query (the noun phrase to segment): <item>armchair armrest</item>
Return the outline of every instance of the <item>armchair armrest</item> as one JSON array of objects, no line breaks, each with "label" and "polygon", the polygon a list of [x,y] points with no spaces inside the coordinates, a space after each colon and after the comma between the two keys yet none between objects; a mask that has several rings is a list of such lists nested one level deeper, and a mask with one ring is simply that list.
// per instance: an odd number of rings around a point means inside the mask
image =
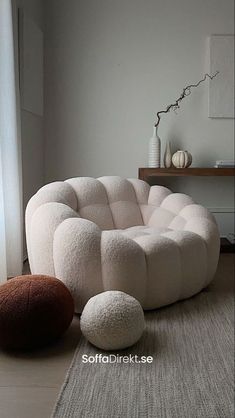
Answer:
[{"label": "armchair armrest", "polygon": [[217,265],[216,260],[218,260],[219,251],[220,247],[220,240],[219,233],[215,218],[211,212],[206,208],[200,205],[194,203],[185,206],[175,217],[170,224],[169,227],[175,230],[181,230],[190,232],[198,235],[204,242],[207,253],[207,279],[205,285],[210,282],[215,273]]},{"label": "armchair armrest", "polygon": [[55,276],[53,257],[53,242],[55,230],[65,219],[72,218],[78,218],[79,216],[77,212],[76,212],[68,206],[62,203],[50,202],[51,203],[46,203],[39,206],[32,215],[31,219],[27,226],[28,228],[28,237],[29,261],[32,274],[45,274]]},{"label": "armchair armrest", "polygon": [[28,255],[29,260],[31,269],[33,272],[33,262],[32,257],[30,232],[31,228],[31,221],[34,214],[37,209],[41,206],[47,203],[51,202],[64,204],[75,211],[77,210],[77,198],[75,193],[71,185],[65,182],[58,181],[46,185],[39,189],[37,193],[30,199],[27,205],[25,215],[25,224],[27,245]]},{"label": "armchair armrest", "polygon": [[53,246],[53,258],[56,278],[62,278],[64,283],[68,286],[75,300],[75,311],[80,313],[83,307],[82,301],[87,300],[94,295],[103,291],[101,260],[101,230],[96,224],[88,220],[81,218],[70,218],[59,224],[54,233]]}]

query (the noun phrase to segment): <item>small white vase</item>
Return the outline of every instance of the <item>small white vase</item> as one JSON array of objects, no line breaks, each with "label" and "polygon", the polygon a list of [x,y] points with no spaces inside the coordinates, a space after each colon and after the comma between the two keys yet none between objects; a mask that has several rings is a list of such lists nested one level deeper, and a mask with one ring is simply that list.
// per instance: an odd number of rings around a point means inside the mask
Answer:
[{"label": "small white vase", "polygon": [[154,127],[153,132],[153,136],[151,137],[149,141],[148,158],[148,167],[153,168],[158,168],[160,167],[161,157],[161,142],[159,137],[157,133],[157,127]]},{"label": "small white vase", "polygon": [[172,165],[172,154],[171,150],[170,143],[171,142],[167,141],[165,149],[164,158],[164,167],[166,168],[170,168]]}]

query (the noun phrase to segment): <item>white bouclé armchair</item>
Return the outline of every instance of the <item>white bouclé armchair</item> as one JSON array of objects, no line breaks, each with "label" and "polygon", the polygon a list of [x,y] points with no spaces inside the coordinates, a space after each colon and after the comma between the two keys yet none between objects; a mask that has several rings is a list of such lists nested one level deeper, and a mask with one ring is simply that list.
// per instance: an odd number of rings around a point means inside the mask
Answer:
[{"label": "white boucl\u00e9 armchair", "polygon": [[195,204],[189,195],[174,193],[162,186],[150,186],[143,181],[135,179],[124,179],[114,176],[107,176],[96,179],[87,177],[74,178],[61,182],[55,182],[42,187],[29,201],[26,211],[26,230],[28,254],[32,274],[44,274],[57,277],[63,281],[71,291],[75,302],[76,312],[81,312],[88,299],[105,290],[121,290],[135,297],[142,305],[144,309],[153,309],[192,296],[208,285],[215,273],[219,255],[219,232],[213,216],[204,206]]}]

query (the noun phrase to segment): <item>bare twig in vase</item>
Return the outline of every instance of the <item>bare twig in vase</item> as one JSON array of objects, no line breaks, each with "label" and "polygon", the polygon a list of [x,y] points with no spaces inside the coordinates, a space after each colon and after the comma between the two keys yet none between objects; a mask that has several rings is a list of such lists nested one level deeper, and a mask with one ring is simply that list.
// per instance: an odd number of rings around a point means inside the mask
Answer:
[{"label": "bare twig in vase", "polygon": [[176,110],[180,108],[180,103],[183,99],[191,94],[191,89],[194,88],[198,87],[201,83],[205,81],[207,77],[211,80],[216,77],[219,73],[219,71],[218,70],[215,74],[211,75],[210,76],[207,72],[204,77],[204,78],[200,80],[197,84],[193,84],[189,85],[184,88],[180,97],[173,103],[167,106],[165,110],[164,110],[157,112],[157,122],[155,123],[155,127],[158,127],[159,124],[161,119],[161,114],[164,114],[169,112],[172,110],[176,111]]}]

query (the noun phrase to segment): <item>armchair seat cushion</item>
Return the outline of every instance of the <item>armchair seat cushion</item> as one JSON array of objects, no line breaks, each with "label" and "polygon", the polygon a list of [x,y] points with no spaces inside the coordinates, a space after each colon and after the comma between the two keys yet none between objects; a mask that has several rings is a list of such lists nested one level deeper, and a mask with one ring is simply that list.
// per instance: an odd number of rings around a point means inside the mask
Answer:
[{"label": "armchair seat cushion", "polygon": [[83,177],[46,185],[30,200],[26,212],[26,230],[29,259],[32,273],[53,275],[62,280],[70,290],[74,298],[76,311],[81,312],[85,304],[92,296],[107,290],[120,290],[136,298],[145,309],[153,309],[192,296],[206,286],[213,278],[217,265],[219,253],[219,233],[214,217],[206,208],[193,202],[192,198],[184,194],[174,193],[162,186],[150,186],[141,180],[116,177],[104,177],[97,179]]},{"label": "armchair seat cushion", "polygon": [[[205,241],[197,234],[190,231],[178,230],[176,231],[170,228],[158,227],[159,228],[139,226],[140,227],[132,227],[118,232],[136,242],[141,248],[144,255],[146,266],[144,274],[147,291],[143,303],[144,309],[149,309],[159,307],[191,296],[207,285],[207,250]],[[138,260],[136,263],[136,270],[142,269]]]}]

